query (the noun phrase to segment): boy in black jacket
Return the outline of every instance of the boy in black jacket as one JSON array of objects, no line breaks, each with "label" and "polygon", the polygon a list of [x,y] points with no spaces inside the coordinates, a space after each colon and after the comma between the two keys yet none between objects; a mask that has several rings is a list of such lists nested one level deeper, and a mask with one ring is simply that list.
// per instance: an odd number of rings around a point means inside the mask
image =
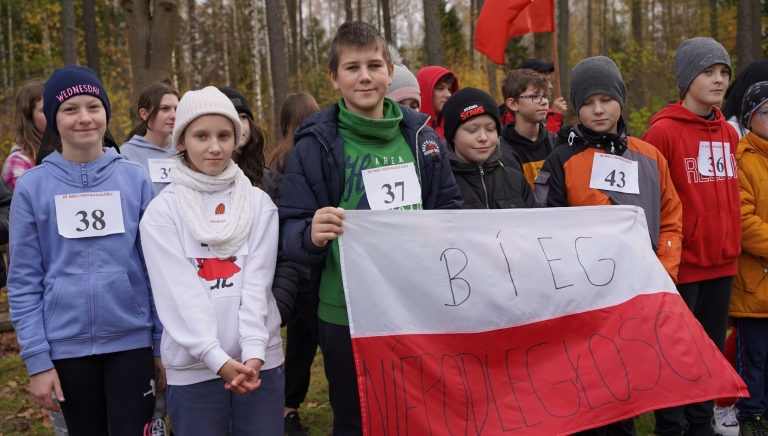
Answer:
[{"label": "boy in black jacket", "polygon": [[484,91],[474,88],[463,88],[451,96],[443,108],[446,141],[451,150],[449,157],[456,182],[464,198],[464,209],[497,209],[533,207],[534,201],[531,188],[521,172],[501,163],[502,153],[497,144],[501,127],[499,112],[492,97]]},{"label": "boy in black jacket", "polygon": [[506,109],[516,117],[502,128],[500,139],[500,144],[503,156],[503,162],[522,171],[533,190],[534,181],[549,154],[554,150],[556,135],[546,129],[544,124],[549,108],[549,100],[552,98],[547,85],[538,72],[528,69],[518,69],[507,72],[502,85],[502,89],[505,100]]}]

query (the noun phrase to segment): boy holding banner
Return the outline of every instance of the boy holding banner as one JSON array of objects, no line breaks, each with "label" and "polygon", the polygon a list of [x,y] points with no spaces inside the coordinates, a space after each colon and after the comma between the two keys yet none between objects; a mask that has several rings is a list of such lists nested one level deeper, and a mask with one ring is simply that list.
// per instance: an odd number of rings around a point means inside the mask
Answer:
[{"label": "boy holding banner", "polygon": [[296,145],[287,162],[280,210],[281,238],[286,257],[298,263],[312,266],[310,287],[319,303],[319,341],[323,353],[330,400],[334,415],[334,435],[361,435],[362,427],[359,394],[342,279],[337,237],[343,232],[344,209],[403,210],[436,209],[459,209],[462,204],[462,197],[456,185],[442,141],[427,124],[429,116],[402,109],[385,95],[391,82],[394,68],[386,42],[376,28],[367,23],[355,22],[341,25],[331,44],[328,73],[334,87],[342,96],[338,103],[309,117],[295,135]]},{"label": "boy holding banner", "polygon": [[[548,157],[535,181],[534,196],[541,207],[559,207],[606,205],[634,205],[644,208],[651,241],[659,259],[672,279],[676,281],[682,246],[682,206],[671,180],[666,160],[657,149],[645,142],[627,135],[625,123],[620,114],[626,100],[626,88],[616,64],[608,57],[598,56],[583,60],[572,69],[570,80],[570,96],[581,122],[567,130],[567,140],[560,138],[561,145]],[[623,435],[634,434],[634,424],[631,419],[608,425],[605,429],[608,435]]]}]

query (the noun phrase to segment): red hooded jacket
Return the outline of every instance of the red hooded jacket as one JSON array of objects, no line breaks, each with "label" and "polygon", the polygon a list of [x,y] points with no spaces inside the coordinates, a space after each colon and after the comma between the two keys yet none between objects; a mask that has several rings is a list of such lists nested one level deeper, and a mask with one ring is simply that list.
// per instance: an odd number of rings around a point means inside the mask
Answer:
[{"label": "red hooded jacket", "polygon": [[418,71],[417,77],[422,97],[422,103],[420,112],[430,116],[429,124],[435,131],[441,139],[445,139],[442,114],[437,117],[433,103],[433,91],[439,80],[444,76],[449,74],[454,76],[454,82],[451,92],[452,94],[459,90],[459,85],[458,80],[451,71],[440,66],[428,66]]},{"label": "red hooded jacket", "polygon": [[[683,249],[677,282],[681,284],[736,275],[742,233],[739,185],[735,157],[739,139],[733,127],[728,124],[720,110],[713,108],[715,115],[712,121],[705,120],[684,107],[679,102],[669,105],[649,120],[651,126],[642,139],[658,148],[668,162],[672,180],[683,205]],[[717,143],[726,143],[729,149],[727,159]]]}]

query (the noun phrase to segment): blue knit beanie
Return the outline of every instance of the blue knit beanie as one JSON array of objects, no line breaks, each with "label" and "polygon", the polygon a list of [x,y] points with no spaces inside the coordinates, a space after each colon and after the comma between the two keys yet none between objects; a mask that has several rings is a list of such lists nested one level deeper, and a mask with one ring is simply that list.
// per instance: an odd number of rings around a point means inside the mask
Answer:
[{"label": "blue knit beanie", "polygon": [[100,80],[90,68],[74,65],[70,65],[63,68],[56,69],[46,82],[43,95],[43,110],[47,125],[54,133],[59,134],[56,124],[56,114],[60,105],[69,98],[79,95],[91,95],[100,99],[106,111],[106,119],[108,124],[111,114],[110,103],[106,92]]}]

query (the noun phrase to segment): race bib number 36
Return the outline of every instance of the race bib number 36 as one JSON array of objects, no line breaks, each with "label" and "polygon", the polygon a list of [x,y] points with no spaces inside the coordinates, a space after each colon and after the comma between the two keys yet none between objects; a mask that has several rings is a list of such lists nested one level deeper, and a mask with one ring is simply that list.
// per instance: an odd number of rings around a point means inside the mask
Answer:
[{"label": "race bib number 36", "polygon": [[155,183],[171,183],[170,174],[175,165],[175,159],[148,159],[148,163],[151,180]]},{"label": "race bib number 36", "polygon": [[120,191],[103,191],[61,195],[55,196],[56,214],[59,234],[66,238],[96,237],[125,232],[121,204]]},{"label": "race bib number 36", "polygon": [[593,163],[590,181],[590,188],[634,194],[639,194],[638,163],[618,156],[600,153],[595,153]]},{"label": "race bib number 36", "polygon": [[730,147],[730,143],[701,141],[699,146],[698,165],[699,172],[704,176],[711,176],[724,177],[728,175],[733,176],[733,169],[729,169],[731,160]]},{"label": "race bib number 36", "polygon": [[364,170],[362,174],[366,192],[371,210],[388,210],[398,207],[407,206],[421,203],[421,189],[416,174],[414,163],[406,163]]}]

